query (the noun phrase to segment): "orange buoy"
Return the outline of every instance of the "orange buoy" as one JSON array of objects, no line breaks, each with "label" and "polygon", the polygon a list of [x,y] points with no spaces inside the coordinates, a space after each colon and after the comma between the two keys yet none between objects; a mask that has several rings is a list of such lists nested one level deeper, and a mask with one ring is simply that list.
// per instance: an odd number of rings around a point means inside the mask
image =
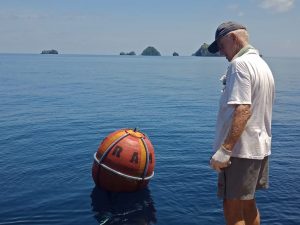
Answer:
[{"label": "orange buoy", "polygon": [[155,160],[154,149],[148,137],[141,132],[134,129],[120,129],[110,134],[103,140],[94,156],[94,161],[92,169],[92,174],[95,184],[109,191],[116,192],[129,192],[138,190],[147,186],[150,179],[153,177],[154,173]]}]

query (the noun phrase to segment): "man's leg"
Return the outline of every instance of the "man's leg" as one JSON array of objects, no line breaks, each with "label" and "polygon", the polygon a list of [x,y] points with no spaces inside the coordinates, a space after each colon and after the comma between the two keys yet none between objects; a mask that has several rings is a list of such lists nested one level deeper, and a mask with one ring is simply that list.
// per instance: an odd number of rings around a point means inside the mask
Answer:
[{"label": "man's leg", "polygon": [[232,156],[231,161],[231,165],[223,170],[223,172],[219,173],[218,186],[218,196],[224,199],[224,215],[228,225],[260,225],[260,217],[259,212],[256,206],[256,203],[254,198],[256,189],[263,189],[268,187],[268,157],[266,157],[262,160],[258,160],[234,158]]},{"label": "man's leg", "polygon": [[259,212],[257,208],[255,199],[251,200],[244,200],[243,203],[243,211],[245,222],[246,225],[260,225],[260,217]]},{"label": "man's leg", "polygon": [[243,216],[243,212],[242,201],[240,200],[228,200],[224,199],[223,205],[225,221],[226,221],[226,225],[245,225],[245,221]]},{"label": "man's leg", "polygon": [[260,225],[260,219],[258,209],[256,208],[256,204],[254,199],[252,200],[227,200],[225,199],[223,203],[225,220],[227,225]]}]

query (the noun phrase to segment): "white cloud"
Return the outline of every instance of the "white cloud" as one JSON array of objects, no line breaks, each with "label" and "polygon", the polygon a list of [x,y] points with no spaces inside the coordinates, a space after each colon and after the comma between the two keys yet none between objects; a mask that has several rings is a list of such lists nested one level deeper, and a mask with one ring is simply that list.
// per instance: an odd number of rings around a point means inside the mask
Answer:
[{"label": "white cloud", "polygon": [[262,0],[260,4],[261,7],[267,9],[269,9],[276,12],[285,12],[291,9],[294,5],[294,0]]}]

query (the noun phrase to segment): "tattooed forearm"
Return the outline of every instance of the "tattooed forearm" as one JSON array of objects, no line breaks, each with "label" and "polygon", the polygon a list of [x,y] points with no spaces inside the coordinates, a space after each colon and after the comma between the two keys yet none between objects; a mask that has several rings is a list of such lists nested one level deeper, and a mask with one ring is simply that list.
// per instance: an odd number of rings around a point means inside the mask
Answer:
[{"label": "tattooed forearm", "polygon": [[235,110],[232,122],[231,127],[228,133],[223,145],[226,149],[231,150],[232,150],[234,146],[244,130],[248,120],[250,118],[251,114],[251,112],[250,105],[237,105],[235,109]]}]

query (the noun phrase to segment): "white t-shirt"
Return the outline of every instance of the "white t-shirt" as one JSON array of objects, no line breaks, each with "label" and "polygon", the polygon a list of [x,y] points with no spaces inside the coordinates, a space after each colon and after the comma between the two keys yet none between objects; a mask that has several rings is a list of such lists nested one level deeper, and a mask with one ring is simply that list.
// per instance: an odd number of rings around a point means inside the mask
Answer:
[{"label": "white t-shirt", "polygon": [[261,159],[271,154],[271,131],[272,109],[274,98],[274,81],[272,73],[269,67],[264,60],[260,57],[258,52],[254,49],[249,49],[247,52],[231,61],[226,74],[226,84],[220,99],[220,106],[217,119],[215,140],[214,147],[215,152],[223,144],[226,137],[231,126],[234,110],[234,105],[245,104],[251,104],[251,116],[246,125],[245,129],[233,149],[232,154],[233,157],[254,159]]}]

